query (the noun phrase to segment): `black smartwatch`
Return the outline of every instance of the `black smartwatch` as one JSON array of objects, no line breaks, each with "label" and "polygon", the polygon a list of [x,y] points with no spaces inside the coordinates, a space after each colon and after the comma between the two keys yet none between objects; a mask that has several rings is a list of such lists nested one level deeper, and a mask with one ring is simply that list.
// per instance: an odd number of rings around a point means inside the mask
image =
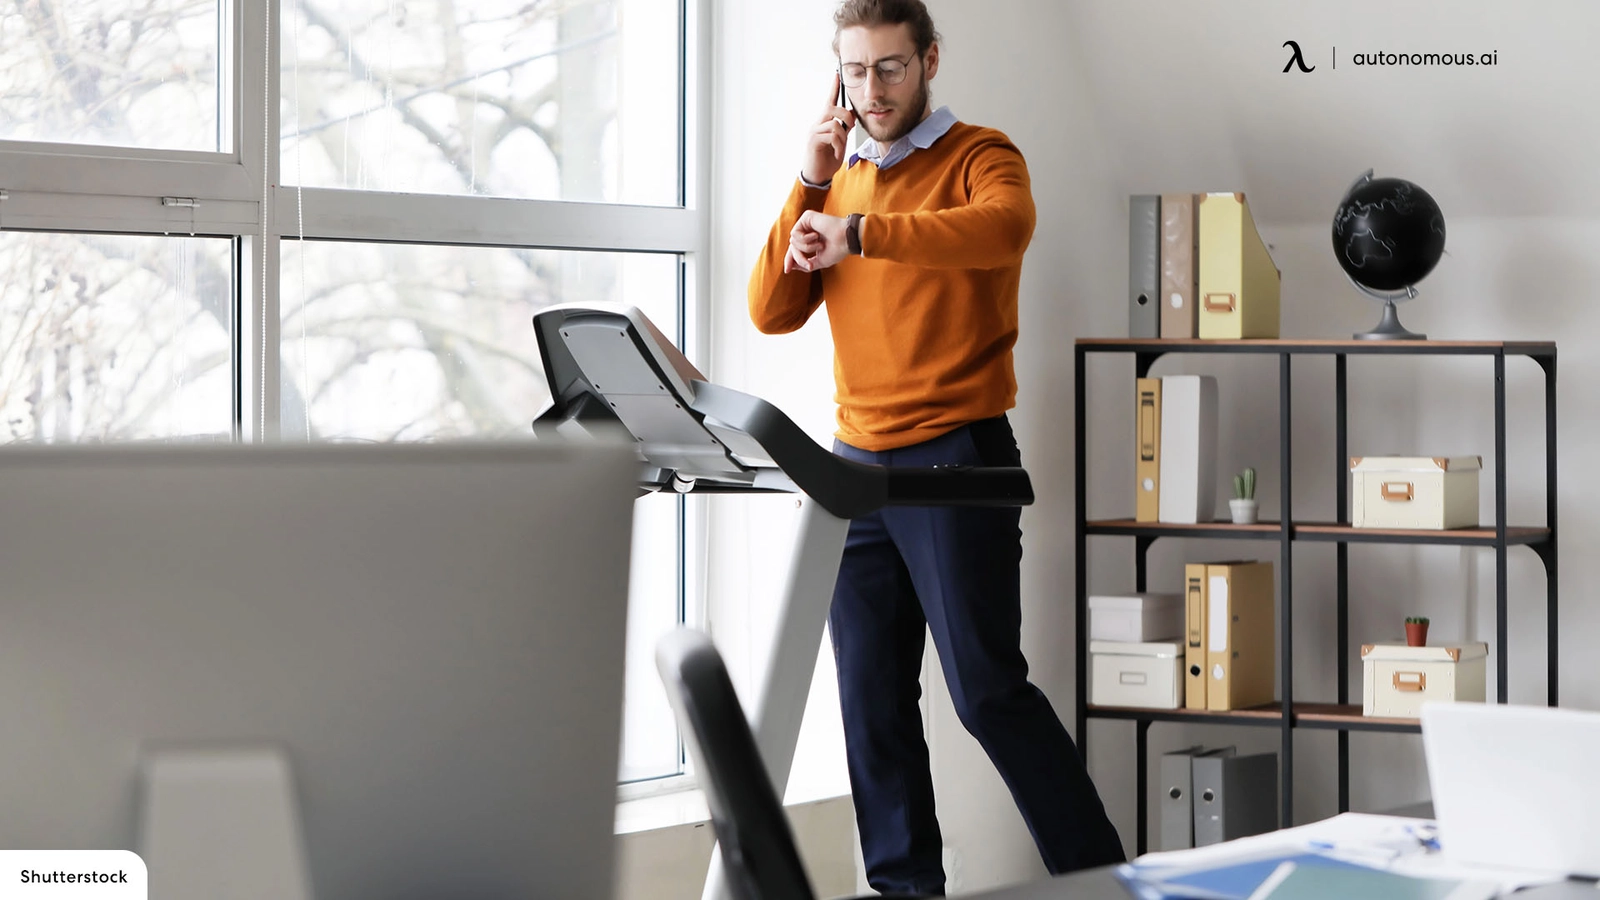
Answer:
[{"label": "black smartwatch", "polygon": [[862,255],[862,248],[859,233],[859,225],[863,216],[859,213],[853,213],[846,218],[846,236],[848,252],[852,255]]}]

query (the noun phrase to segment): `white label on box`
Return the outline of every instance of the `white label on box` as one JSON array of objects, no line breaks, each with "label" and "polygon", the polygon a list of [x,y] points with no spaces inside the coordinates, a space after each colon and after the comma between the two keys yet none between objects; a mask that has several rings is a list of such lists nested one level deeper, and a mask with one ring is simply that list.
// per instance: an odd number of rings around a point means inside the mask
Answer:
[{"label": "white label on box", "polygon": [[1209,638],[1207,646],[1208,652],[1227,651],[1227,639],[1229,615],[1228,578],[1224,576],[1212,576],[1209,580]]}]

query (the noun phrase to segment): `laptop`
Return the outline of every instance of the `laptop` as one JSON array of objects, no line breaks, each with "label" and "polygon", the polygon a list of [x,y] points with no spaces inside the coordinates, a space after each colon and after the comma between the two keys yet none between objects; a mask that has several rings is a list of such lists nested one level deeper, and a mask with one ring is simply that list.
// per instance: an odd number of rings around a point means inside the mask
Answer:
[{"label": "laptop", "polygon": [[1461,703],[1432,703],[1422,706],[1421,725],[1442,854],[1453,861],[1465,864],[1529,869],[1588,877],[1600,877],[1600,734],[1600,713],[1555,708]]}]

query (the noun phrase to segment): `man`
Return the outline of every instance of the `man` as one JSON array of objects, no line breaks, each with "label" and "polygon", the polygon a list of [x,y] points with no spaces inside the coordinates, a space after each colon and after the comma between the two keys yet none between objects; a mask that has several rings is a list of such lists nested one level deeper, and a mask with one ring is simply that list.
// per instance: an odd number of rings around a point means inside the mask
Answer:
[{"label": "man", "polygon": [[[807,139],[801,173],[750,277],[751,318],[763,333],[793,332],[826,302],[836,351],[837,453],[849,459],[894,465],[1021,465],[1006,413],[1016,399],[1012,349],[1017,338],[1020,265],[1036,219],[1022,155],[1001,132],[958,122],[948,108],[931,109],[929,87],[939,65],[938,37],[922,0],[847,0],[835,15],[839,70],[827,105]],[[869,883],[882,893],[943,894],[942,845],[918,703],[925,627],[930,630],[960,719],[984,747],[1008,786],[1051,873],[1122,861],[1125,854],[1071,738],[1043,694],[1029,682],[1020,644],[1020,509],[916,507],[887,509],[852,522],[829,619],[838,672],[849,770]],[[859,122],[870,139],[846,157],[846,133]],[[834,105],[841,79],[855,110]]]}]

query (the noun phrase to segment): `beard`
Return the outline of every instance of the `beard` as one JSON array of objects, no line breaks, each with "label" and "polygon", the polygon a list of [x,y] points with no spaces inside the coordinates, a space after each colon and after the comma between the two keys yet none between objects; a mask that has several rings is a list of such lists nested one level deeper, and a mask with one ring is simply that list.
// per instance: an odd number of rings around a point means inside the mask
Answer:
[{"label": "beard", "polygon": [[[930,95],[927,74],[922,71],[916,92],[907,106],[890,115],[886,122],[875,123],[863,113],[857,116],[867,135],[885,148],[906,135],[919,124],[928,107]],[[894,107],[874,107],[881,109]]]}]

